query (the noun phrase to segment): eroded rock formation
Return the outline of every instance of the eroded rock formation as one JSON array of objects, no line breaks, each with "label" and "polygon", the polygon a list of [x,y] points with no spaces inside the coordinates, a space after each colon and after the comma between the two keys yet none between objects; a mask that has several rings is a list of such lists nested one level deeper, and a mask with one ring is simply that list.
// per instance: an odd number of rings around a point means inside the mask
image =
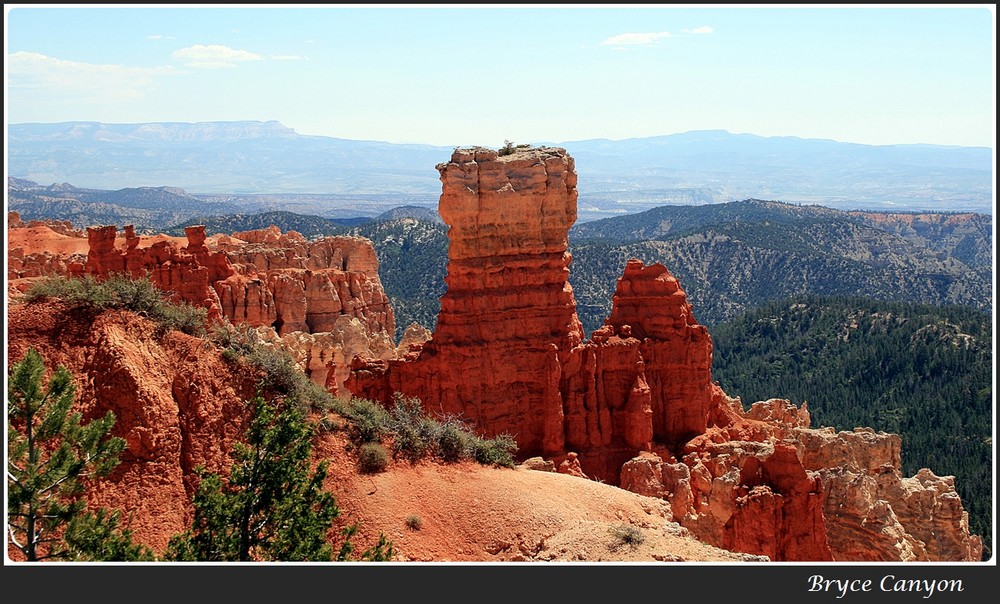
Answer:
[{"label": "eroded rock formation", "polygon": [[220,237],[214,250],[207,246],[204,225],[185,228],[187,246],[180,246],[171,240],[158,241],[147,247],[142,247],[131,226],[125,226],[125,249],[118,246],[117,228],[113,226],[88,228],[89,251],[84,272],[104,277],[118,272],[136,276],[149,275],[157,286],[192,304],[209,307],[211,315],[226,318],[236,324],[272,326],[280,336],[297,331],[312,333],[331,331],[342,316],[356,317],[373,333],[394,331],[394,317],[378,276],[378,263],[370,241],[360,237],[329,237],[310,242],[296,232],[282,233],[276,228],[237,233],[232,237]]},{"label": "eroded rock formation", "polygon": [[91,506],[123,510],[123,525],[133,530],[135,539],[161,553],[171,536],[188,528],[192,519],[191,497],[197,484],[195,468],[202,466],[215,473],[227,469],[233,444],[243,438],[245,401],[255,394],[254,379],[239,380],[217,350],[206,346],[204,341],[172,330],[159,339],[151,322],[126,311],[109,311],[90,318],[58,304],[14,304],[8,309],[9,333],[7,360],[9,366],[21,360],[29,346],[39,351],[50,370],[59,364],[68,368],[75,379],[77,408],[88,421],[112,411],[117,419],[111,434],[125,438],[127,445],[119,465],[108,478],[88,485],[87,498]]},{"label": "eroded rock formation", "polygon": [[897,437],[866,430],[841,434],[809,428],[809,413],[777,399],[744,408],[711,381],[712,343],[706,328],[697,323],[682,287],[663,265],[629,261],[615,291],[610,318],[584,342],[568,277],[567,234],[576,214],[576,180],[571,156],[556,148],[520,149],[504,157],[486,148],[457,149],[448,163],[438,165],[443,185],[439,211],[451,230],[447,284],[436,331],[425,343],[413,342],[398,359],[354,358],[346,386],[352,393],[388,403],[396,391],[419,398],[428,410],[464,416],[486,435],[509,433],[517,439],[522,457],[547,456],[561,472],[608,481],[640,493],[666,499],[676,520],[712,545],[778,560],[979,560],[983,543],[968,533],[968,522],[951,480],[923,470],[911,479],[901,477]]},{"label": "eroded rock formation", "polygon": [[8,212],[7,234],[8,242],[6,257],[7,261],[8,295],[25,290],[30,284],[30,279],[37,277],[68,274],[74,270],[79,271],[86,259],[86,254],[71,242],[86,236],[83,232],[77,229],[69,221],[47,220],[22,221],[18,212]]},{"label": "eroded rock formation", "polygon": [[[114,225],[87,228],[85,243],[79,243],[81,232],[60,223],[23,223],[15,212],[8,215],[8,225],[26,244],[9,248],[8,277],[13,282],[7,297],[30,286],[30,278],[52,275],[94,275],[103,279],[114,274],[147,275],[157,287],[173,294],[174,299],[209,309],[209,320],[223,319],[273,332],[267,339],[283,342],[314,381],[340,393],[353,356],[360,353],[375,358],[390,358],[396,355],[391,336],[395,328],[394,316],[378,275],[378,262],[371,241],[360,237],[329,237],[310,242],[296,232],[283,233],[276,227],[208,238],[203,225],[185,228],[186,246],[176,238],[161,236],[142,238],[128,225],[122,235]],[[61,247],[52,252],[37,247]]]},{"label": "eroded rock formation", "polygon": [[576,218],[577,193],[573,159],[561,148],[522,149],[503,157],[488,149],[457,149],[448,163],[439,165],[443,187],[439,210],[450,228],[447,285],[436,330],[424,346],[412,346],[405,358],[374,362],[357,358],[347,387],[357,395],[388,401],[396,390],[421,399],[427,407],[467,417],[486,434],[512,433],[524,454],[561,455],[576,451],[587,474],[617,483],[617,469],[630,457],[654,441],[678,443],[704,431],[714,390],[710,380],[711,344],[706,329],[695,321],[683,290],[664,267],[630,262],[615,294],[614,309],[605,327],[585,343],[568,279],[570,258],[567,249],[568,230]]},{"label": "eroded rock formation", "polygon": [[439,212],[450,229],[448,284],[433,337],[424,344],[411,346],[410,358],[375,363],[357,358],[347,386],[353,393],[388,401],[395,390],[418,397],[430,408],[449,414],[461,414],[489,434],[513,433],[524,450],[553,454],[564,450],[562,403],[559,388],[562,365],[570,349],[582,341],[582,327],[577,318],[568,276],[567,231],[576,218],[576,175],[572,159],[562,149],[544,148],[499,157],[496,151],[480,148],[457,150],[448,163],[438,165],[443,186]]}]

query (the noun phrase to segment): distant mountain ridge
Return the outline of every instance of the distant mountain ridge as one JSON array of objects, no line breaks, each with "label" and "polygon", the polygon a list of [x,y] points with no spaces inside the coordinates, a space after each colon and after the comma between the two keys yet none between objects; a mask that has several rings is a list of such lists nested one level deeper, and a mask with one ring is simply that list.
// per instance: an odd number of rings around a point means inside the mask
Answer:
[{"label": "distant mountain ridge", "polygon": [[[839,209],[961,211],[992,212],[992,149],[915,144],[876,146],[792,137],[765,137],[712,130],[615,141],[600,139],[552,143],[566,148],[575,159],[580,179],[579,219],[583,221],[639,211],[668,204],[711,204],[755,197],[793,202],[818,203]],[[431,206],[441,190],[435,165],[448,159],[453,147],[349,140],[323,136],[301,135],[275,121],[114,124],[71,122],[56,124],[13,124],[8,126],[8,174],[38,182],[69,182],[92,188],[110,189],[171,184],[200,195],[225,193],[264,194],[410,195],[426,198]]]},{"label": "distant mountain ridge", "polygon": [[755,199],[707,206],[664,206],[636,214],[577,224],[571,230],[571,239],[578,241],[588,239],[613,241],[617,243],[674,238],[710,226],[734,222],[762,222],[767,224],[798,225],[818,220],[855,222],[894,234],[916,245],[929,247],[935,253],[957,257],[971,268],[992,265],[992,218],[988,215],[971,212],[926,213],[914,212],[844,212],[816,205],[805,205]]},{"label": "distant mountain ridge", "polygon": [[[366,219],[387,219],[388,214],[417,216],[423,219],[441,221],[435,209],[412,204],[421,199],[405,195],[325,195],[311,194],[247,195],[227,194],[195,196],[178,187],[131,187],[115,190],[80,188],[68,183],[43,186],[31,180],[8,177],[8,210],[17,211],[25,220],[44,219],[69,220],[80,228],[104,224],[131,224],[141,231],[164,231],[182,223],[218,225],[218,232],[234,230],[223,225],[228,216],[248,217],[256,214],[284,212],[298,216],[322,215],[340,225],[354,226]],[[294,223],[298,220],[286,216],[278,220]]]},{"label": "distant mountain ridge", "polygon": [[985,311],[992,308],[992,218],[979,213],[924,215],[950,218],[950,228],[907,230],[898,226],[899,214],[853,214],[819,206],[801,206],[772,201],[747,200],[709,206],[661,207],[642,213],[576,225],[570,232],[572,259],[570,280],[576,294],[579,317],[588,331],[597,328],[611,309],[606,302],[627,260],[634,257],[648,262],[662,262],[679,278],[693,305],[699,322],[712,326],[768,301],[799,294],[858,295],[883,300],[966,305]]},{"label": "distant mountain ridge", "polygon": [[44,186],[26,179],[8,178],[7,207],[8,211],[17,211],[25,220],[44,219],[67,220],[81,228],[89,226],[108,224],[132,224],[139,229],[159,230],[187,219],[193,215],[202,214],[208,215],[240,212],[242,208],[237,204],[207,202],[189,195],[182,189],[174,187],[145,187],[127,188],[114,191],[80,188],[67,183]]}]

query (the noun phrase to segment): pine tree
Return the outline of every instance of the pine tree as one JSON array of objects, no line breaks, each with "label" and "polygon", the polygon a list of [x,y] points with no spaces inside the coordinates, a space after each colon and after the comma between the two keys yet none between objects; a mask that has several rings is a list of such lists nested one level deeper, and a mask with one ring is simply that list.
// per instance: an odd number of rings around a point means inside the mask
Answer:
[{"label": "pine tree", "polygon": [[71,413],[75,392],[69,371],[60,365],[44,385],[45,365],[37,350],[29,349],[21,361],[12,367],[8,383],[8,419],[7,506],[9,539],[24,555],[28,561],[57,560],[135,560],[153,558],[148,548],[132,543],[131,532],[119,530],[120,514],[103,510],[85,511],[84,491],[86,478],[106,475],[120,463],[118,456],[125,446],[124,438],[108,437],[116,419],[111,411],[101,418],[83,424],[80,412]]},{"label": "pine tree", "polygon": [[339,514],[334,497],[321,487],[327,473],[325,461],[310,473],[312,429],[295,405],[281,401],[271,403],[259,396],[249,401],[251,422],[246,435],[246,443],[236,445],[234,462],[226,482],[217,474],[201,471],[199,488],[194,497],[194,520],[189,530],[172,538],[166,556],[173,560],[228,561],[280,560],[285,561],[330,561],[332,552],[328,537],[332,522]]}]

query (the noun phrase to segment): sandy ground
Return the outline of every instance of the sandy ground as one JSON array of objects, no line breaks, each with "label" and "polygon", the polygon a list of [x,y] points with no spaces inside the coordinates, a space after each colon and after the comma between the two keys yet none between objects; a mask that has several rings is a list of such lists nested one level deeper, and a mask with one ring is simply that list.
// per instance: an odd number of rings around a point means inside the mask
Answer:
[{"label": "sandy ground", "polygon": [[734,553],[704,544],[671,519],[667,502],[580,477],[529,469],[488,467],[472,462],[449,464],[425,461],[414,464],[401,460],[393,461],[385,473],[358,474],[341,436],[326,434],[314,451],[333,461],[327,486],[335,493],[344,522],[359,523],[359,544],[371,544],[381,531],[392,541],[399,561],[432,562],[503,562],[652,563],[695,561],[730,562],[761,561],[757,557]]}]

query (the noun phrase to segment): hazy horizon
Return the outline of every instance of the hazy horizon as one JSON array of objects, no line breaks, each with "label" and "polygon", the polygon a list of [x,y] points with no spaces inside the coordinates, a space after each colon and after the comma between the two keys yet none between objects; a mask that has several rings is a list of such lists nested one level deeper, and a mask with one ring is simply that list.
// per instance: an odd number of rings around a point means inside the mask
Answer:
[{"label": "hazy horizon", "polygon": [[[294,131],[296,135],[334,138],[359,142],[376,142],[397,145],[418,145],[446,148],[453,148],[457,146],[480,146],[496,148],[500,147],[504,141],[494,144],[495,141],[465,145],[443,144],[444,145],[416,141],[401,143],[368,138],[364,139],[354,139],[303,132],[288,126],[276,119],[248,119],[246,120],[210,120],[194,122],[168,121],[136,122],[102,122],[91,120],[68,120],[57,122],[21,122],[8,124],[8,126],[56,125],[74,123],[97,123],[110,126],[138,126],[148,124],[182,124],[187,125],[237,123],[256,123],[265,124],[274,122]],[[868,146],[934,146],[990,149],[990,146],[961,145],[949,145],[919,142],[915,143],[888,143],[876,145],[816,137],[803,137],[792,135],[776,135],[766,136],[751,132],[733,132],[723,129],[712,128],[677,132],[654,134],[616,139],[604,137],[587,137],[578,139],[558,141],[543,141],[539,140],[525,141],[510,141],[517,143],[528,142],[532,144],[547,145],[599,141],[619,142],[703,133],[717,132],[735,136],[747,136],[763,138],[777,138],[832,142]]]},{"label": "hazy horizon", "polygon": [[84,121],[121,124],[177,122],[277,121],[303,135],[438,146],[501,145],[504,140],[551,143],[600,139],[616,141],[710,130],[767,137],[793,137],[880,146],[918,144],[995,148],[995,9],[994,5],[861,7],[826,6],[729,8],[714,6],[541,7],[471,6],[447,7],[324,6],[57,6],[5,4],[6,124]]}]

